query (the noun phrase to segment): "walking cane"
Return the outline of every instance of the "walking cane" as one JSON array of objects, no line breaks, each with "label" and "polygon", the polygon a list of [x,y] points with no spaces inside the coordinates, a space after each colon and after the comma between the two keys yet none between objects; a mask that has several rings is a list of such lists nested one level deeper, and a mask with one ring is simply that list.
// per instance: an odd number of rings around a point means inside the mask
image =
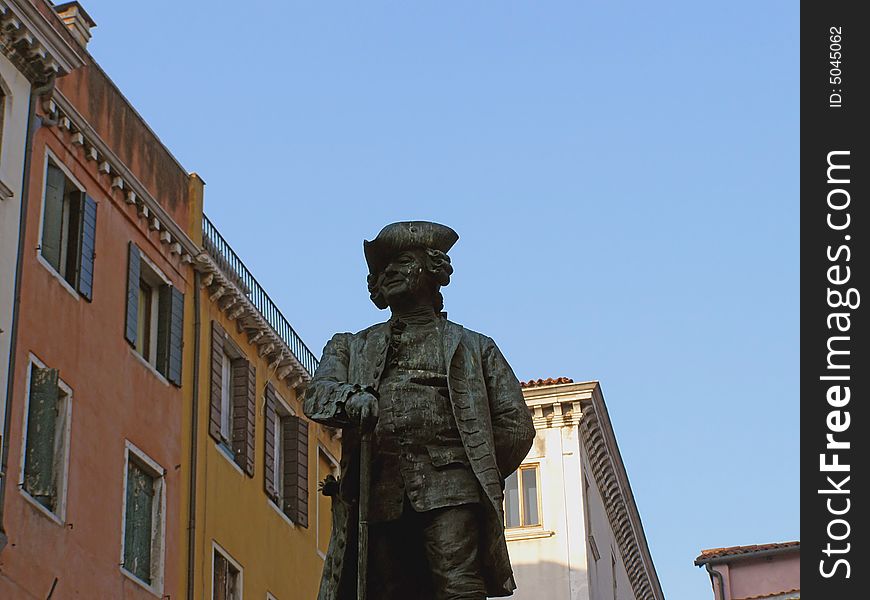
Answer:
[{"label": "walking cane", "polygon": [[369,498],[370,492],[371,445],[372,431],[368,430],[362,433],[360,444],[360,472],[358,546],[357,585],[357,600],[366,600],[367,596],[368,535]]}]

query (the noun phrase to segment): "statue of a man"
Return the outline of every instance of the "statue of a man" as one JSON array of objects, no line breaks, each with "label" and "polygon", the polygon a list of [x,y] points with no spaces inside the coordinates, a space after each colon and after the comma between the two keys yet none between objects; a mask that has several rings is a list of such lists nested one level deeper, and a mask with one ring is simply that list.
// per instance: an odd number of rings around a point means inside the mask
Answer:
[{"label": "statue of a man", "polygon": [[326,345],[320,365],[305,393],[304,412],[314,421],[343,429],[340,483],[333,501],[333,530],[322,578],[319,600],[349,600],[357,598],[358,508],[360,477],[360,443],[362,432],[371,431],[371,463],[362,471],[369,474],[368,555],[368,597],[372,600],[483,600],[488,596],[509,596],[515,588],[504,536],[503,503],[504,479],[517,468],[532,444],[535,431],[517,379],[493,340],[447,320],[439,287],[447,285],[453,270],[447,253],[459,237],[450,227],[430,222],[399,222],[386,226],[373,241],[364,242],[371,299],[381,309],[390,307],[391,319],[354,334],[338,333]]}]

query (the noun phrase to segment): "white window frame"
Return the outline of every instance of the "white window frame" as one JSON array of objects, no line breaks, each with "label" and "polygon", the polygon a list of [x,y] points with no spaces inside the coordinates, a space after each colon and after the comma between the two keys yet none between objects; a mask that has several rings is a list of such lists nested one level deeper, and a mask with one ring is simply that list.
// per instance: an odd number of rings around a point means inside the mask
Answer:
[{"label": "white window frame", "polygon": [[[63,172],[66,178],[72,182],[81,192],[86,192],[85,186],[76,178],[72,174],[68,167],[48,148],[46,148],[43,164],[41,197],[37,254],[37,261],[50,272],[75,299],[79,301],[79,293],[65,278],[42,254],[43,232],[45,209],[45,195],[47,184],[47,169],[50,161]],[[65,261],[63,253],[67,250],[62,246],[61,264]],[[68,214],[66,217],[68,223]]]},{"label": "white window frame", "polygon": [[[316,473],[315,482],[321,482],[327,474],[321,472],[320,453],[322,453],[333,466],[330,473],[338,477],[339,473],[340,463],[330,451],[318,441],[317,446],[317,452],[315,469]],[[315,504],[315,513],[316,523],[315,528],[316,532],[315,547],[317,555],[321,558],[325,560],[326,554],[320,550],[320,497]]]},{"label": "white window frame", "polygon": [[26,379],[27,383],[25,395],[20,464],[19,490],[25,499],[43,514],[61,526],[65,525],[69,467],[72,410],[73,393],[71,388],[58,377],[58,387],[64,394],[62,438],[60,446],[61,457],[59,462],[63,465],[55,465],[55,468],[62,468],[62,472],[58,473],[57,512],[52,512],[30,495],[24,487],[25,467],[27,448],[27,432],[30,401],[31,380],[33,367],[44,369],[49,368],[33,354],[29,353]]},{"label": "white window frame", "polygon": [[244,586],[244,571],[241,565],[221,546],[214,540],[212,540],[211,563],[211,571],[210,582],[211,592],[210,599],[214,600],[215,594],[214,575],[215,577],[215,553],[218,553],[238,570],[238,597],[231,600],[243,600]]},{"label": "white window frame", "polygon": [[[542,530],[544,525],[543,508],[543,492],[541,484],[541,462],[530,462],[528,463],[522,463],[516,470],[517,477],[519,512],[520,525],[513,527],[508,527],[505,521],[505,530],[513,532]],[[534,525],[524,525],[525,513],[522,483],[522,470],[534,469],[536,478],[536,491],[537,501],[538,523]],[[507,518],[506,496],[505,500],[504,513],[506,522]]]},{"label": "white window frame", "polygon": [[232,442],[233,414],[234,405],[232,396],[233,378],[233,368],[232,363],[234,359],[228,352],[225,345],[222,350],[221,381],[221,413],[220,434],[223,442],[231,446]]},{"label": "white window frame", "polygon": [[[240,475],[245,476],[245,472],[240,465],[236,462],[232,446],[232,412],[234,407],[232,393],[232,376],[230,374],[229,385],[222,371],[221,386],[221,414],[220,441],[214,438],[213,442],[218,452]],[[238,359],[243,359],[250,362],[249,358],[232,339],[224,329],[220,338],[223,355],[229,359],[230,367],[229,372],[232,374],[232,362]],[[225,396],[228,400],[229,411],[224,410]],[[229,430],[225,433],[224,428],[225,419],[227,421]]]},{"label": "white window frame", "polygon": [[[5,146],[4,142],[5,132],[5,124],[7,121],[7,112],[11,113],[11,103],[9,100],[13,95],[5,80],[0,74],[0,164],[4,163],[2,153]],[[0,176],[0,202],[12,197],[13,193]]]},{"label": "white window frame", "polygon": [[[140,247],[140,270],[139,281],[144,280],[151,289],[150,308],[149,339],[149,351],[147,357],[135,348],[137,354],[162,377],[166,378],[157,371],[157,340],[159,324],[159,301],[161,287],[173,284],[162,271],[147,255]],[[137,324],[137,336],[138,334],[138,322]]]},{"label": "white window frame", "polygon": [[[129,440],[125,440],[122,505],[121,536],[119,568],[125,576],[153,594],[162,597],[164,585],[166,530],[166,470]],[[152,507],[151,584],[146,583],[133,573],[124,567],[125,553],[127,478],[131,453],[135,457],[140,466],[144,466],[155,479],[155,501]]]},{"label": "white window frame", "polygon": [[276,417],[274,437],[274,462],[272,466],[275,474],[274,482],[276,494],[278,497],[278,503],[274,502],[272,498],[267,497],[267,501],[272,507],[289,525],[295,528],[296,524],[283,510],[283,472],[284,462],[287,458],[283,456],[283,428],[281,425],[281,416],[296,416],[296,412],[276,389],[275,394],[277,401],[275,408],[276,412]]}]

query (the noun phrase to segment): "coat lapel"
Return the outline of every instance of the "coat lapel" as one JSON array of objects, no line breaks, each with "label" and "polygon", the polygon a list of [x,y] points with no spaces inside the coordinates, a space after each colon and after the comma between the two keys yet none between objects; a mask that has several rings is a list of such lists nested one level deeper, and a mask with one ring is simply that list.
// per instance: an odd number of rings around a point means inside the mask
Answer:
[{"label": "coat lapel", "polygon": [[[384,322],[372,328],[362,341],[361,347],[356,355],[360,357],[355,366],[355,371],[352,375],[353,382],[363,386],[371,386],[376,388],[385,365],[385,356],[389,340],[389,333],[390,329],[389,322]],[[355,356],[352,351],[351,356]]]},{"label": "coat lapel", "polygon": [[443,322],[444,326],[443,344],[445,363],[449,373],[453,357],[457,349],[462,337],[463,330],[462,326],[445,319]]}]

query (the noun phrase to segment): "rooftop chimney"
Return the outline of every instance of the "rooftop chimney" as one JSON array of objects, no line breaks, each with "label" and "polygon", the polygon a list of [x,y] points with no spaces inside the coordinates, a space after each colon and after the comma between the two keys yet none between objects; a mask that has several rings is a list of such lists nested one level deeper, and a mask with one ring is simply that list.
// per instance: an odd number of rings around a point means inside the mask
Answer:
[{"label": "rooftop chimney", "polygon": [[76,40],[85,48],[91,37],[90,29],[97,25],[77,0],[56,5],[54,9]]}]

